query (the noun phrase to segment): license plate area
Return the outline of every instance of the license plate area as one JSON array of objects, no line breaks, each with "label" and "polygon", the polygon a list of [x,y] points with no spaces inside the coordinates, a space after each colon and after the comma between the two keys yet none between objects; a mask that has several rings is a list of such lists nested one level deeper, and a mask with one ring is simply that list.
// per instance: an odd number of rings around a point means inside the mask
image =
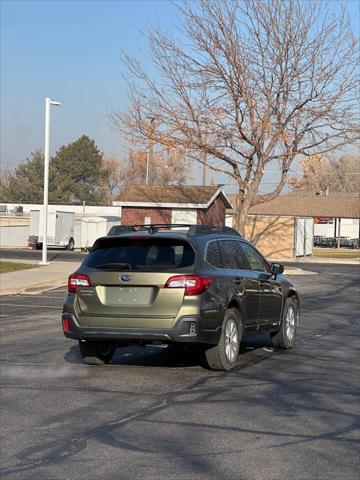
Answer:
[{"label": "license plate area", "polygon": [[134,286],[101,286],[97,287],[98,297],[102,304],[110,306],[144,306],[151,305],[154,300],[156,287],[152,287]]}]

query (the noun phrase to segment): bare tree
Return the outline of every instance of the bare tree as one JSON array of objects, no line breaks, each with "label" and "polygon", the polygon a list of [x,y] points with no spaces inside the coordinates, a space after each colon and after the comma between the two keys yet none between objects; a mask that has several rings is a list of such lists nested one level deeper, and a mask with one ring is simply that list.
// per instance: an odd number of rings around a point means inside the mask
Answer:
[{"label": "bare tree", "polygon": [[299,190],[315,192],[342,193],[360,193],[360,157],[357,155],[345,155],[338,158],[327,159],[323,156],[319,155],[314,155],[304,159],[299,162],[301,170],[301,175],[291,175],[289,179],[289,184],[293,190]]},{"label": "bare tree", "polygon": [[[134,184],[144,184],[146,180],[146,171],[149,152],[146,150],[139,150],[130,152],[128,157],[120,159],[115,156],[105,157],[103,161],[103,174],[100,186],[100,193],[104,204],[109,204],[127,185]],[[159,152],[152,148],[149,160],[149,175],[150,183],[157,184],[183,184],[189,177],[189,166],[181,153],[173,149],[167,148]]]},{"label": "bare tree", "polygon": [[146,178],[147,162],[149,169],[149,183],[156,184],[183,184],[189,177],[189,167],[183,155],[178,151],[167,147],[157,152],[153,147],[150,152],[146,150],[140,150],[131,152],[127,161],[123,168],[123,180],[124,186],[130,184],[145,184]]},{"label": "bare tree", "polygon": [[[156,75],[151,76],[138,60],[127,54],[122,56],[127,68],[131,109],[114,114],[113,119],[119,130],[128,139],[145,144],[150,141],[161,145],[175,147],[188,157],[202,163],[207,159],[208,168],[228,175],[237,186],[235,226],[243,233],[247,212],[251,205],[272,199],[281,192],[288,179],[289,167],[296,156],[305,156],[333,151],[360,138],[356,114],[356,87],[358,83],[357,44],[344,11],[341,15],[329,15],[321,0],[227,0],[201,0],[177,5],[183,20],[178,38],[157,28],[148,34]],[[264,174],[269,165],[278,167],[280,175],[275,189],[270,193],[260,195],[259,188]]]},{"label": "bare tree", "polygon": [[124,183],[124,172],[125,162],[121,162],[116,155],[104,156],[102,167],[103,167],[103,173],[99,189],[103,204],[111,204],[112,200],[114,199],[121,190]]},{"label": "bare tree", "polygon": [[6,169],[2,169],[0,177],[0,201],[3,202],[12,202],[13,198],[12,196],[11,187],[14,177],[14,171],[8,168],[4,168]]},{"label": "bare tree", "polygon": [[301,190],[309,192],[325,192],[329,190],[329,166],[325,157],[319,154],[314,154],[316,155],[309,156],[299,161],[299,166],[302,174],[293,174],[289,176],[289,185],[292,190]]}]

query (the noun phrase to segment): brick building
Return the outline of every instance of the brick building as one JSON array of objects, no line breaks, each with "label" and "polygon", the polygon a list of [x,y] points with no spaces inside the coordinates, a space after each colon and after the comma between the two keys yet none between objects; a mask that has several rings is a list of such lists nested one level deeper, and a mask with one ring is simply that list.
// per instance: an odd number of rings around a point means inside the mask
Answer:
[{"label": "brick building", "polygon": [[131,185],[126,188],[112,204],[121,207],[122,225],[163,223],[168,224],[208,224],[222,227],[225,223],[225,210],[232,207],[222,188],[211,186],[167,185]]}]

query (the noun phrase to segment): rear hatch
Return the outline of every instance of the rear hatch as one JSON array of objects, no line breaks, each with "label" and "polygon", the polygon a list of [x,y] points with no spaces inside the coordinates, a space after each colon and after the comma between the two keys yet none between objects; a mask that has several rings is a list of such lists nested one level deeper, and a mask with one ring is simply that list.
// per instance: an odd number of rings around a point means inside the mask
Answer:
[{"label": "rear hatch", "polygon": [[[147,326],[151,328],[167,327],[166,319],[175,318],[180,310],[184,296],[184,288],[164,288],[166,283],[171,276],[194,272],[195,253],[191,245],[182,239],[163,237],[149,235],[137,237],[106,237],[98,240],[84,262],[80,272],[87,274],[91,282],[91,287],[77,289],[77,295],[79,307],[84,316],[98,316],[121,320],[119,325],[127,327]],[[148,319],[144,325],[144,318]],[[155,323],[150,320],[156,319]]]}]

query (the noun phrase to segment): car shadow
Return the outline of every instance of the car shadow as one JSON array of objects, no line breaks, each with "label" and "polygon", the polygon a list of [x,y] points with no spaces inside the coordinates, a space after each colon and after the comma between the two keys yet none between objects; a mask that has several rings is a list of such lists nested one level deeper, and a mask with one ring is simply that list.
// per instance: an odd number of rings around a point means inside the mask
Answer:
[{"label": "car shadow", "polygon": [[[203,348],[194,346],[182,346],[176,345],[152,345],[142,346],[136,345],[130,346],[118,347],[115,352],[112,360],[109,365],[122,365],[148,367],[180,368],[201,367],[208,370]],[[269,335],[260,335],[246,339],[241,344],[239,355],[239,359],[251,351],[262,349],[269,351],[274,351]],[[67,363],[78,364],[83,364],[78,345],[74,345],[65,355],[64,358]]]}]

